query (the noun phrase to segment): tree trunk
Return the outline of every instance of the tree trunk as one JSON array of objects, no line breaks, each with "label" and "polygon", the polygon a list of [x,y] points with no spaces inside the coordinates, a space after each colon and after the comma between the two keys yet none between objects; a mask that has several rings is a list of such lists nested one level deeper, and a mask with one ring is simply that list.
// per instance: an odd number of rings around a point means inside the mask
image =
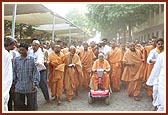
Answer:
[{"label": "tree trunk", "polygon": [[132,28],[129,24],[128,26],[128,30],[129,34],[128,32],[129,36],[129,40],[131,43],[132,39],[131,30]]},{"label": "tree trunk", "polygon": [[126,35],[126,31],[125,28],[123,32],[125,33],[123,33],[124,41],[124,45],[127,41]]}]

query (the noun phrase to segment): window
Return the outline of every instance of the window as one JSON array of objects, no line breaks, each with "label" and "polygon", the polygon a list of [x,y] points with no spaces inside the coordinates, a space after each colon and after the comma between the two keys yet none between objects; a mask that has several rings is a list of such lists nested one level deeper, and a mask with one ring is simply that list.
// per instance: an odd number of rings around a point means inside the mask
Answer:
[{"label": "window", "polygon": [[164,39],[164,29],[162,32],[162,36]]},{"label": "window", "polygon": [[156,32],[156,37],[159,37],[159,32]]},{"label": "window", "polygon": [[150,33],[148,33],[148,39],[150,39]]},{"label": "window", "polygon": [[151,14],[151,18],[154,18],[154,11],[152,11]]},{"label": "window", "polygon": [[152,32],[152,38],[154,36],[154,32]]},{"label": "window", "polygon": [[144,37],[143,41],[147,40],[146,39],[146,35],[144,35]]},{"label": "window", "polygon": [[155,11],[157,16],[159,13],[159,8],[155,8],[157,9]]},{"label": "window", "polygon": [[164,4],[161,4],[161,12],[164,12]]},{"label": "window", "polygon": [[143,41],[143,36],[142,34],[140,42],[141,41]]}]

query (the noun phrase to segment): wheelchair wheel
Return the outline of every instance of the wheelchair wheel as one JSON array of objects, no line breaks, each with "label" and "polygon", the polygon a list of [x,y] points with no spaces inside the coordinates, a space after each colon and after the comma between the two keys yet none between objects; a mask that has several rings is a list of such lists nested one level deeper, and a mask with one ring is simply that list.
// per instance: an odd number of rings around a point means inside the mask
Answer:
[{"label": "wheelchair wheel", "polygon": [[105,98],[105,103],[106,105],[110,105],[110,94],[109,92],[109,96]]},{"label": "wheelchair wheel", "polygon": [[91,96],[90,95],[90,91],[88,94],[88,103],[91,104],[93,103],[93,100]]}]

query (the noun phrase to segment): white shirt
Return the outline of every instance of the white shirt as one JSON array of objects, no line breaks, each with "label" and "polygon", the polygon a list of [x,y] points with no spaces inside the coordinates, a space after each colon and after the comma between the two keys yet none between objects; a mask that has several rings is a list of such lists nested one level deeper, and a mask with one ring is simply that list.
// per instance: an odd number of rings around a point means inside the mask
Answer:
[{"label": "white shirt", "polygon": [[[165,81],[163,80],[164,78],[164,70],[165,72],[164,67],[164,60],[163,56],[164,58],[164,53],[160,53],[162,54],[159,54],[157,60],[156,58],[156,63],[155,63],[150,75],[146,83],[148,85],[152,86],[156,84],[158,84],[159,80],[159,79],[163,79],[160,81]],[[158,77],[161,76],[160,78]]]},{"label": "white shirt", "polygon": [[166,88],[165,84],[166,82],[165,67],[164,54],[165,56],[164,52],[163,52],[159,54],[157,60],[156,58],[156,63],[155,63],[150,75],[148,80],[147,80],[146,84],[152,86],[156,86],[157,91],[153,92],[153,97],[154,95],[156,99],[153,100],[153,105],[157,106],[158,108],[157,112],[158,111],[164,111],[165,105],[164,106],[165,100],[164,101],[165,93],[166,92],[165,89]]},{"label": "white shirt", "polygon": [[105,56],[106,58],[107,56],[107,54],[110,50],[111,52],[111,47],[107,45],[106,44],[103,48],[103,46],[99,48],[99,52],[103,52]]},{"label": "white shirt", "polygon": [[9,97],[9,92],[12,84],[13,78],[12,63],[11,57],[9,52],[8,51],[4,49],[4,77],[3,75],[4,79],[3,84],[4,88],[3,86],[4,100],[5,103],[7,101],[8,103]]},{"label": "white shirt", "polygon": [[155,59],[156,60],[158,56],[159,53],[157,52],[156,48],[155,48],[151,50],[147,58],[147,63],[150,64],[151,64],[150,61],[151,59]]},{"label": "white shirt", "polygon": [[48,50],[48,54],[50,54],[53,50],[54,49],[50,48]]},{"label": "white shirt", "polygon": [[37,69],[39,70],[37,71],[45,70],[46,68],[44,64],[44,55],[42,51],[41,52],[41,48],[38,48],[38,49],[35,53],[33,49],[30,49],[29,54],[30,56],[34,57]]}]

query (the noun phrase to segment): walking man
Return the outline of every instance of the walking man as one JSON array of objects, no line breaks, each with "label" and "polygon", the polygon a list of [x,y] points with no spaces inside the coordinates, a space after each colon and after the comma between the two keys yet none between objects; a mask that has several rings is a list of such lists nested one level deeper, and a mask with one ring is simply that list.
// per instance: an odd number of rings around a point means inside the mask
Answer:
[{"label": "walking man", "polygon": [[70,47],[70,52],[66,54],[65,55],[65,69],[64,84],[65,89],[66,93],[67,100],[70,102],[74,96],[75,93],[77,97],[78,94],[78,90],[80,86],[81,87],[82,86],[83,78],[82,68],[80,58],[78,55],[77,53],[76,55],[76,48],[73,46]]},{"label": "walking man", "polygon": [[135,45],[134,43],[130,43],[129,48],[124,55],[123,59],[124,69],[121,80],[125,81],[129,83],[128,86],[128,96],[134,96],[134,98],[136,101],[140,101],[140,96],[141,84],[141,80],[143,76],[143,66],[144,68],[143,62],[144,60],[142,59],[142,55],[140,51],[135,49]]},{"label": "walking man", "polygon": [[[13,76],[15,87],[15,110],[18,111],[25,111],[23,110],[31,111],[35,110],[35,94],[37,91],[36,87],[38,87],[40,79],[39,73],[36,66],[35,65],[34,58],[30,56],[27,55],[28,47],[29,46],[25,43],[21,43],[19,47],[19,51],[21,55],[15,58],[13,64]],[[26,104],[25,101],[25,100],[27,100]],[[27,97],[27,99],[24,98]]]},{"label": "walking man", "polygon": [[64,55],[61,51],[60,53],[61,49],[60,45],[54,45],[54,51],[50,53],[49,57],[48,58],[48,67],[50,75],[49,78],[49,86],[51,89],[51,94],[53,98],[54,96],[57,101],[57,104],[60,105],[61,103],[61,99],[60,99],[62,95],[63,90],[63,86],[64,72],[64,66],[65,68],[64,59]]},{"label": "walking man", "polygon": [[[35,63],[35,64],[37,68],[40,73],[40,81],[39,86],[41,89],[43,94],[46,101],[49,101],[49,95],[47,83],[47,79],[46,68],[44,64],[44,56],[42,51],[40,47],[40,42],[38,40],[34,40],[32,43],[32,49],[29,51],[30,55],[30,56],[34,57]],[[37,104],[36,107],[37,108],[38,108]]]}]

